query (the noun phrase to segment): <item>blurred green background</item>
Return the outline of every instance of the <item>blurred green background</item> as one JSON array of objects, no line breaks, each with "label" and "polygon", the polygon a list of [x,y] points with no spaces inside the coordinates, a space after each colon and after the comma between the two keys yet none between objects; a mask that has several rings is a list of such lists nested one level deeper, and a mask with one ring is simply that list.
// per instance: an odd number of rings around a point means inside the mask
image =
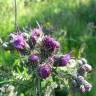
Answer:
[{"label": "blurred green background", "polygon": [[[29,28],[36,27],[37,25],[36,21],[38,21],[41,26],[42,26],[44,31],[46,34],[50,34],[52,35],[60,41],[61,45],[61,50],[64,54],[65,53],[73,49],[74,49],[77,51],[81,48],[79,47],[84,45],[85,49],[83,53],[82,52],[82,56],[86,57],[91,65],[92,65],[94,70],[95,70],[96,66],[96,0],[17,0],[17,20],[20,30],[24,30]],[[6,39],[6,36],[11,32],[15,31],[14,20],[15,9],[14,8],[14,0],[0,0],[0,36],[2,39]],[[4,53],[1,49],[0,51],[0,66],[5,65],[3,64],[12,66],[12,64],[14,60],[15,57],[11,55],[7,52]],[[91,83],[93,84],[93,88],[91,92],[80,95],[81,96],[96,96],[96,72],[94,71],[92,71],[90,77],[88,78]]]}]

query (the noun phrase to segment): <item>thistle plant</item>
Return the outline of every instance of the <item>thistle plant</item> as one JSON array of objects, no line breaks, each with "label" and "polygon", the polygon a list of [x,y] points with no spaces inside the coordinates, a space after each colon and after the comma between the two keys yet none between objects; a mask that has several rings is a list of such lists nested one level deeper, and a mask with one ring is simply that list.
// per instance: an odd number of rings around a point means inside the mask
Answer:
[{"label": "thistle plant", "polygon": [[[8,37],[6,45],[3,41],[2,46],[3,49],[10,50],[10,52],[16,51],[20,56],[20,63],[22,66],[22,61],[24,62],[23,65],[24,66],[28,69],[27,74],[32,76],[30,78],[31,82],[32,84],[33,82],[33,86],[30,85],[34,90],[30,96],[52,96],[53,93],[53,96],[57,96],[56,90],[61,88],[67,87],[67,89],[69,89],[77,91],[83,93],[91,91],[92,87],[92,85],[84,79],[87,77],[87,73],[91,71],[92,71],[92,69],[91,65],[88,64],[86,59],[81,57],[78,58],[78,57],[73,56],[71,52],[70,52],[63,54],[59,52],[60,47],[60,43],[52,37],[44,34],[41,27],[37,28],[35,28],[31,30],[28,32],[21,32],[11,33]],[[50,89],[52,91],[47,91]],[[64,95],[62,92],[62,96]],[[3,45],[5,44],[6,46]],[[48,87],[51,86],[53,87]],[[59,95],[61,96],[60,93]]]}]

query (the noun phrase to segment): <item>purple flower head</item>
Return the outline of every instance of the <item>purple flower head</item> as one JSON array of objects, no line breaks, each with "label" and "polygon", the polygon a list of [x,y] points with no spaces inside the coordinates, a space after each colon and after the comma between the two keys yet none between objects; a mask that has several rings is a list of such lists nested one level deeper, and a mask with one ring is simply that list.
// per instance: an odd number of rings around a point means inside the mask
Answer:
[{"label": "purple flower head", "polygon": [[11,38],[12,37],[10,42],[11,42],[16,49],[24,49],[25,47],[26,42],[22,33],[18,33],[16,34],[11,34]]},{"label": "purple flower head", "polygon": [[57,66],[66,66],[69,61],[71,58],[70,54],[66,54],[62,56],[55,56],[54,59],[54,65]]},{"label": "purple flower head", "polygon": [[86,91],[84,85],[81,85],[80,87],[80,91],[81,93],[85,93]]},{"label": "purple flower head", "polygon": [[85,89],[87,92],[91,91],[92,87],[93,86],[89,83],[88,83],[84,85]]},{"label": "purple flower head", "polygon": [[34,36],[38,37],[42,35],[43,33],[41,28],[34,28],[32,31],[32,36]]},{"label": "purple flower head", "polygon": [[50,76],[51,72],[51,66],[48,64],[41,64],[38,68],[38,75],[43,79],[45,79]]},{"label": "purple flower head", "polygon": [[59,42],[58,42],[53,38],[49,36],[45,36],[43,39],[43,46],[48,49],[48,50],[53,51],[58,48],[59,48],[60,44],[59,46]]},{"label": "purple flower head", "polygon": [[31,36],[29,40],[29,44],[31,48],[35,45],[38,39],[43,33],[41,28],[34,28],[32,31],[32,32]]},{"label": "purple flower head", "polygon": [[30,55],[28,59],[29,61],[29,62],[33,63],[37,63],[39,60],[39,56],[35,55],[37,54],[33,54],[31,55]]},{"label": "purple flower head", "polygon": [[62,62],[61,61],[62,65],[61,63],[62,66],[66,66],[66,65],[69,61],[71,59],[70,54],[64,54],[66,55],[62,56],[61,60]]}]

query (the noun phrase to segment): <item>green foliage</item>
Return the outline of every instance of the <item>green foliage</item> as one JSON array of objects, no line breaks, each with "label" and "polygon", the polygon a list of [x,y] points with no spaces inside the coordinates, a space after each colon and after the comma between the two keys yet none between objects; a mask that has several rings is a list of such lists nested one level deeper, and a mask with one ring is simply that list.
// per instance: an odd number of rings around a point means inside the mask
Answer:
[{"label": "green foliage", "polygon": [[[46,34],[50,34],[57,38],[60,42],[62,46],[61,51],[64,53],[69,51],[73,49],[75,49],[75,51],[78,51],[83,43],[84,44],[86,45],[84,53],[81,54],[86,57],[86,55],[89,62],[93,67],[95,70],[96,64],[95,66],[96,60],[96,37],[96,11],[96,0],[17,0],[17,21],[20,29],[22,30],[25,28],[30,28],[37,26],[36,21],[37,20],[43,28],[46,33]],[[14,8],[14,0],[0,0],[0,11],[1,9],[0,16],[0,37],[6,39],[6,36],[11,32],[15,31],[14,20],[14,13],[15,15]],[[15,68],[21,67],[17,64],[19,59],[19,57],[14,55],[16,53],[11,53],[8,51],[4,52],[0,46],[0,72],[1,73],[5,76],[3,76],[0,74],[0,82],[3,80],[1,77],[5,77],[8,79],[11,76],[5,75],[7,74],[5,73],[10,72],[9,75],[11,74],[11,70],[12,72],[14,68],[21,77],[21,74],[16,70],[20,70]],[[91,79],[91,81],[93,85],[96,85],[95,79],[96,80],[95,72],[96,71],[92,72],[88,79],[92,78]],[[96,94],[95,88],[96,86],[94,86],[92,91],[89,93],[82,95],[83,96],[92,96]],[[21,91],[21,95],[19,96],[27,96],[22,93],[26,90],[28,90],[20,86]],[[27,85],[28,82],[27,81],[23,82],[22,79],[20,82],[26,85]],[[14,60],[16,59],[17,61]],[[8,78],[7,77],[6,76],[8,76]]]}]

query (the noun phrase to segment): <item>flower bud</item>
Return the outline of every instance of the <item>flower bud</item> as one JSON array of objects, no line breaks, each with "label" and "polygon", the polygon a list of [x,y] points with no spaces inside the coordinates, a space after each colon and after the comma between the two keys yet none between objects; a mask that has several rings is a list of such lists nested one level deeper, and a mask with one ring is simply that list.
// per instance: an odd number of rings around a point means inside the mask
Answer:
[{"label": "flower bud", "polygon": [[84,71],[88,72],[92,70],[92,69],[91,65],[87,64],[82,65],[80,68],[83,72]]},{"label": "flower bud", "polygon": [[82,84],[84,81],[84,77],[82,76],[78,76],[77,78],[80,83]]},{"label": "flower bud", "polygon": [[86,91],[84,85],[81,85],[80,87],[80,91],[81,93],[85,93]]},{"label": "flower bud", "polygon": [[69,61],[71,59],[70,54],[65,54],[65,55],[61,57],[61,64],[59,65],[63,66],[67,66],[66,65]]},{"label": "flower bud", "polygon": [[86,70],[85,66],[81,66],[79,70],[79,73],[85,73],[86,71]]},{"label": "flower bud", "polygon": [[87,64],[83,65],[85,68],[87,72],[91,71],[92,69],[91,65]]},{"label": "flower bud", "polygon": [[31,55],[30,55],[28,59],[30,63],[37,63],[39,61],[39,57],[37,55],[33,54]]},{"label": "flower bud", "polygon": [[54,59],[55,62],[54,63],[55,66],[66,66],[70,59],[71,59],[70,54],[66,54],[62,56],[55,56]]},{"label": "flower bud", "polygon": [[38,69],[37,72],[38,70],[38,75],[43,79],[45,79],[50,76],[51,72],[51,66],[48,64],[43,64],[39,65]]},{"label": "flower bud", "polygon": [[84,86],[86,91],[88,92],[91,91],[92,87],[93,86],[89,83],[86,83]]},{"label": "flower bud", "polygon": [[32,33],[29,39],[29,42],[30,48],[33,48],[38,41],[40,36],[42,36],[43,33],[41,28],[34,28],[32,31]]}]

